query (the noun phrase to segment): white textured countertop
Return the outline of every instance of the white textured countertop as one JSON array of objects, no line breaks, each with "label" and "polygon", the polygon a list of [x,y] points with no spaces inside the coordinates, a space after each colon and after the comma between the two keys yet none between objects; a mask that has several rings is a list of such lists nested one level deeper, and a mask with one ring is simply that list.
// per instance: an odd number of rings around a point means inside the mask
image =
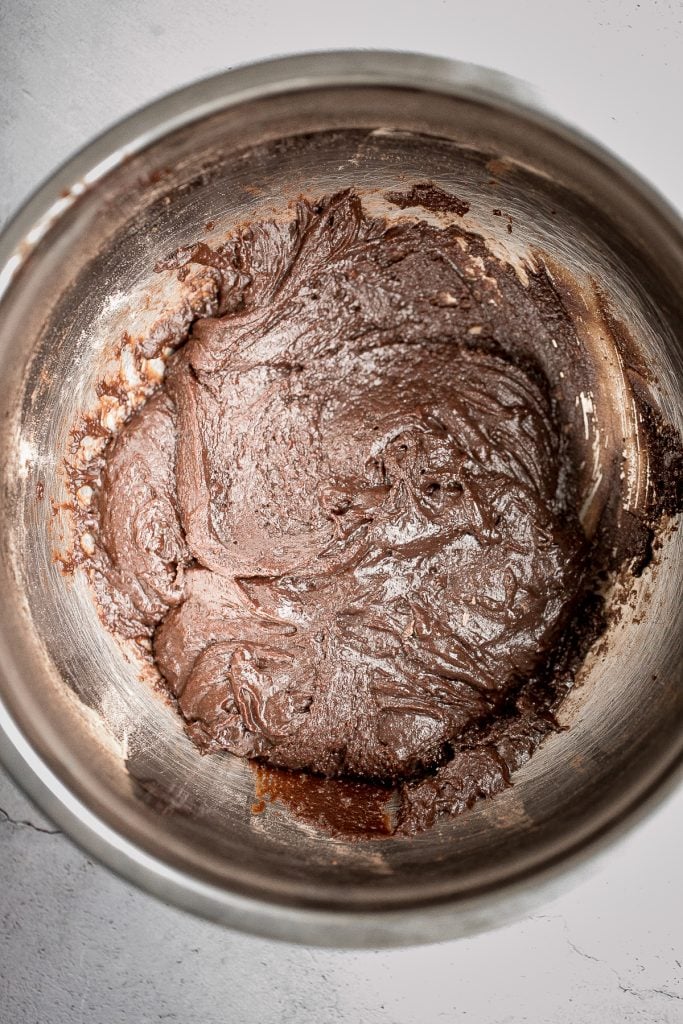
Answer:
[{"label": "white textured countertop", "polygon": [[[602,860],[589,878],[527,920],[478,937],[426,948],[386,952],[338,952],[277,944],[228,932],[167,907],[127,885],[85,857],[34,810],[7,778],[0,776],[0,1024],[146,1024],[163,1020],[187,1024],[293,1024],[474,1022],[478,1024],[610,1024],[683,1022],[683,790],[674,795],[657,813]],[[164,1],[0,0],[0,223],[57,163],[114,120],[170,89],[235,64],[287,52],[360,46],[419,50],[464,59],[503,70],[535,84],[549,107],[614,149],[683,210],[683,137],[680,105],[683,94],[683,4],[661,0],[545,0],[468,2],[353,0],[333,6],[284,0]]]}]

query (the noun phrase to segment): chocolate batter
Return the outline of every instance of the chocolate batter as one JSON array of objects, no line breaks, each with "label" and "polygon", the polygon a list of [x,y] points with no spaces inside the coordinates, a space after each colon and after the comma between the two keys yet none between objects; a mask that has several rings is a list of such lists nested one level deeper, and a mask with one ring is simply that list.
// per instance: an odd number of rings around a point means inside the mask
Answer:
[{"label": "chocolate batter", "polygon": [[[313,205],[302,201],[291,224],[255,224],[216,252],[202,243],[178,252],[165,268],[200,262],[214,267],[221,280],[221,316],[196,320],[186,344],[172,357],[163,386],[124,427],[108,452],[98,503],[98,595],[109,625],[125,637],[150,638],[154,661],[201,751],[228,751],[282,768],[395,783],[402,787],[398,831],[413,832],[502,788],[547,732],[596,621],[588,545],[577,516],[572,453],[550,386],[533,355],[553,339],[575,336],[556,293],[541,273],[527,288],[463,228],[369,218],[355,193],[344,192]],[[416,190],[389,200],[405,206],[421,201]]]}]

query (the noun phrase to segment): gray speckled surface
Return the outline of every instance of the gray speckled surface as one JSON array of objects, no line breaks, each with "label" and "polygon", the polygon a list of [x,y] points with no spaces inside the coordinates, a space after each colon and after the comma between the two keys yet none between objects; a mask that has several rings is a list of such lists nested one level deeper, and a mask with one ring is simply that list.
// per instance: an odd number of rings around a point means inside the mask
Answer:
[{"label": "gray speckled surface", "polygon": [[[463,1020],[478,1024],[683,1022],[683,886],[680,869],[683,792],[676,793],[653,817],[599,863],[591,877],[529,919],[485,935],[436,947],[379,953],[324,951],[268,942],[231,933],[167,907],[127,885],[91,861],[43,819],[5,776],[0,777],[0,1024],[145,1024],[164,1020],[192,1024],[385,1021],[400,1024]],[[125,0],[110,4],[81,0],[3,0],[0,13],[0,222],[62,158],[112,121],[170,88],[234,64],[280,52],[346,46],[408,47],[488,64],[538,84],[550,106],[611,146],[657,184],[679,208],[683,207],[681,131],[671,127],[682,88],[683,8],[663,0],[578,0],[566,5],[531,0],[523,6],[499,0],[480,5],[424,0],[420,5],[350,0],[339,10],[293,0],[187,4],[174,0],[147,5]]]},{"label": "gray speckled surface", "polygon": [[409,1024],[462,1021],[478,1024],[631,1024],[675,1024],[683,1020],[683,927],[681,923],[680,832],[682,793],[607,858],[593,877],[527,920],[475,938],[424,948],[382,952],[344,952],[289,946],[228,932],[165,906],[134,889],[83,856],[65,837],[36,830],[50,827],[5,778],[0,783],[0,863],[4,877],[0,897],[0,1020],[5,1024],[143,1024],[172,1020],[186,1024],[312,1024],[346,1022]]}]

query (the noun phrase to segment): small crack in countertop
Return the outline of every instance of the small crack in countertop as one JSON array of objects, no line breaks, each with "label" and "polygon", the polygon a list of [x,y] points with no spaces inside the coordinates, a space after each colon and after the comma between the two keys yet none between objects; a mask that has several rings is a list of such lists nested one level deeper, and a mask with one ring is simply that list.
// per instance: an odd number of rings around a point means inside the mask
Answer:
[{"label": "small crack in countertop", "polygon": [[63,835],[62,830],[55,828],[50,828],[38,825],[26,819],[13,819],[4,809],[0,808],[0,826],[4,824],[19,828],[27,828],[39,833],[49,835]]}]

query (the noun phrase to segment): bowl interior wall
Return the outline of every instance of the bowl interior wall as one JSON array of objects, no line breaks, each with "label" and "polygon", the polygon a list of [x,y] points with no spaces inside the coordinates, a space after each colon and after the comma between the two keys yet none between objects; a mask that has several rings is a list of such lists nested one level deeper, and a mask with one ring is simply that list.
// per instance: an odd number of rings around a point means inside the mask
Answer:
[{"label": "bowl interior wall", "polygon": [[[64,576],[54,558],[69,517],[52,508],[66,497],[60,467],[76,412],[94,404],[94,387],[113,358],[111,347],[124,330],[142,335],[160,309],[182,302],[182,287],[153,273],[154,263],[178,246],[208,236],[218,241],[238,224],[265,216],[285,216],[295,200],[353,186],[379,210],[383,191],[429,178],[472,203],[467,223],[518,264],[535,249],[546,253],[579,283],[599,280],[616,316],[626,322],[656,380],[656,390],[667,417],[682,423],[680,329],[683,295],[673,258],[657,241],[657,230],[627,190],[610,189],[609,174],[539,123],[491,104],[400,89],[323,89],[250,101],[181,128],[117,167],[78,200],[34,249],[7,297],[0,332],[3,479],[0,513],[6,526],[0,581],[2,588],[7,702],[31,742],[62,779],[112,827],[169,863],[222,887],[285,903],[366,909],[410,906],[475,891],[523,874],[581,843],[637,800],[681,752],[683,711],[680,535],[665,541],[660,566],[644,574],[602,657],[592,660],[563,714],[571,729],[550,737],[506,793],[413,839],[351,843],[330,839],[274,808],[254,816],[254,775],[244,762],[228,755],[200,758],[182,730],[180,720],[140,674],[140,665],[111,639],[97,618],[88,585],[80,575]],[[513,232],[491,212],[495,207],[512,216]]]}]

